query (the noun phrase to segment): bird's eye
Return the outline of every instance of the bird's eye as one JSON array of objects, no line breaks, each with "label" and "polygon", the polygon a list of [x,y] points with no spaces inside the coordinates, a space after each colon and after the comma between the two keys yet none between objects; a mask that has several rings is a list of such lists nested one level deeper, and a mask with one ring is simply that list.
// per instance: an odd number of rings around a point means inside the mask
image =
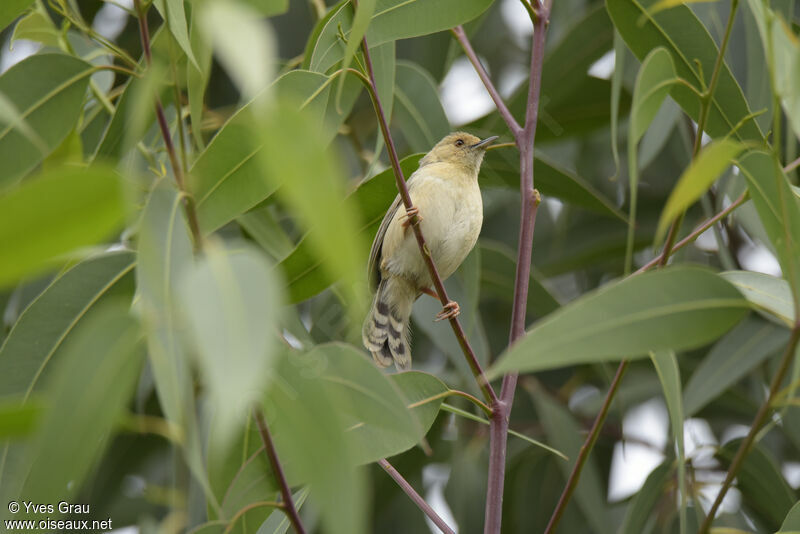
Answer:
[{"label": "bird's eye", "polygon": [[455,143],[455,146],[460,147],[464,145],[464,141],[461,139],[457,139]]}]

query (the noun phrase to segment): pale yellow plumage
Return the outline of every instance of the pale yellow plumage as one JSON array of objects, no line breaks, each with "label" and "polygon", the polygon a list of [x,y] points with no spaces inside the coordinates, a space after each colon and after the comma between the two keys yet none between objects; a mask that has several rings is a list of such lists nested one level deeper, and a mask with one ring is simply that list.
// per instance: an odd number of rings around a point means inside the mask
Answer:
[{"label": "pale yellow plumage", "polygon": [[[478,183],[478,173],[486,148],[495,138],[489,138],[483,141],[469,133],[457,132],[444,137],[421,161],[419,169],[412,174],[408,181],[409,196],[421,219],[420,227],[442,280],[449,277],[463,261],[474,246],[480,232],[483,217],[481,195]],[[423,291],[431,286],[432,281],[412,231],[407,222],[406,211],[398,195],[383,220],[373,243],[368,267],[371,284],[376,292],[371,310],[366,319],[362,331],[363,342],[379,365],[385,367],[394,362],[398,369],[408,369],[411,363],[410,349],[407,336],[408,324],[413,303]]]}]

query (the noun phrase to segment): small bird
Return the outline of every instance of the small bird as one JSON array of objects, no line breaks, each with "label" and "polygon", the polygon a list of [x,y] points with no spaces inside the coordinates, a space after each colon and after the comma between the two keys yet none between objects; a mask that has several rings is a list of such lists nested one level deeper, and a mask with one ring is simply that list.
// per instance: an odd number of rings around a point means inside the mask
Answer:
[{"label": "small bird", "polygon": [[[464,132],[456,132],[448,135],[420,160],[419,167],[407,181],[413,208],[409,210],[401,209],[402,201],[398,195],[384,217],[372,245],[368,265],[370,285],[375,294],[372,306],[362,327],[363,343],[380,367],[386,367],[394,363],[400,371],[411,367],[411,358],[408,340],[408,326],[413,304],[423,292],[437,297],[431,288],[432,280],[409,223],[415,215],[440,276],[443,280],[453,274],[475,245],[482,226],[483,215],[482,200],[478,182],[478,174],[486,149],[498,136],[482,139]],[[450,301],[437,316],[436,320],[448,319],[459,314],[458,303]]]}]

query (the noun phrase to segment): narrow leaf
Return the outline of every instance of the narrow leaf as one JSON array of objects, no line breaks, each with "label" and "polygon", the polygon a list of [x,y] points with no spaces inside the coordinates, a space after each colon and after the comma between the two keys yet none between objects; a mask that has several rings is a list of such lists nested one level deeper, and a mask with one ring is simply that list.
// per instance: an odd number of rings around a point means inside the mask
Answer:
[{"label": "narrow leaf", "polygon": [[701,196],[731,164],[732,160],[746,147],[740,143],[724,139],[715,142],[703,148],[687,169],[682,174],[667,201],[661,215],[656,233],[656,242],[660,242],[669,225]]},{"label": "narrow leaf", "polygon": [[440,140],[449,133],[450,129],[449,123],[439,98],[436,81],[423,69],[414,63],[407,61],[398,61],[397,66],[397,79],[394,89],[394,96],[396,100],[395,111],[395,121],[411,149],[416,152],[427,152]]},{"label": "narrow leaf", "polygon": [[777,255],[784,277],[788,282],[793,294],[794,310],[800,310],[800,237],[797,230],[800,226],[800,199],[793,192],[780,164],[774,156],[762,151],[751,151],[741,158],[739,166],[747,181],[748,188],[754,204]]},{"label": "narrow leaf", "polygon": [[742,379],[754,368],[786,346],[789,336],[788,331],[758,318],[748,318],[737,326],[716,343],[694,372],[687,384],[684,394],[685,413],[689,416],[694,415],[711,401]]},{"label": "narrow leaf", "polygon": [[159,12],[161,16],[166,22],[170,32],[195,68],[200,68],[193,52],[189,34],[184,6],[184,0],[154,0],[153,3]]},{"label": "narrow leaf", "polygon": [[586,363],[641,357],[651,351],[688,349],[710,342],[728,330],[747,312],[748,303],[731,284],[711,272],[697,268],[677,267],[636,276],[612,283],[579,298],[537,323],[524,338],[503,354],[487,374],[494,378],[510,371],[536,371]]},{"label": "narrow leaf", "polygon": [[186,272],[179,283],[178,298],[190,329],[199,367],[209,388],[216,416],[221,422],[212,438],[229,443],[234,434],[234,430],[244,422],[243,417],[254,403],[263,396],[272,366],[277,339],[273,332],[276,326],[282,301],[280,287],[273,270],[262,254],[249,247],[239,247],[230,250],[206,244],[205,256]]},{"label": "narrow leaf", "polygon": [[[26,59],[12,67],[0,76],[0,93],[3,97],[2,101],[10,103],[29,129],[28,135],[14,126],[18,121],[10,121],[0,113],[0,160],[4,162],[0,173],[0,186],[8,186],[29,172],[62,142],[73,128],[80,114],[89,78],[93,71],[92,65],[73,57],[60,54],[37,54]],[[31,130],[42,143],[30,140]]]},{"label": "narrow leaf", "polygon": [[121,184],[114,171],[103,166],[94,166],[87,169],[65,166],[44,173],[0,194],[0,287],[9,285],[26,276],[37,274],[58,263],[57,256],[71,251],[79,247],[95,244],[109,237],[121,225],[124,214]]},{"label": "narrow leaf", "polygon": [[791,329],[795,322],[795,312],[793,306],[791,289],[788,283],[783,279],[761,273],[745,271],[731,271],[720,274],[727,280],[732,283],[757,310],[764,312],[770,319],[775,320]]},{"label": "narrow leaf", "polygon": [[678,492],[680,503],[679,521],[681,534],[686,532],[686,505],[687,501],[686,492],[684,439],[684,414],[680,373],[677,360],[674,352],[668,350],[651,353],[652,361],[660,380],[669,415],[671,427],[677,450],[678,472]]}]

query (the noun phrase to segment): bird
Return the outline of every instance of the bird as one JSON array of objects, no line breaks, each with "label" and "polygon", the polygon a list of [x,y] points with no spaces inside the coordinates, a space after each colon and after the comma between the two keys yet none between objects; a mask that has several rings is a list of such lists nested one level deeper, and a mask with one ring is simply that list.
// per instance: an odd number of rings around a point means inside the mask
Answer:
[{"label": "bird", "polygon": [[[372,244],[368,265],[368,276],[374,299],[362,327],[362,340],[377,365],[384,368],[394,363],[398,370],[410,370],[411,360],[408,333],[413,302],[423,293],[437,297],[431,288],[432,280],[410,225],[413,220],[419,226],[442,281],[453,274],[475,245],[482,227],[483,213],[481,193],[478,182],[478,174],[487,148],[498,136],[482,139],[465,132],[454,132],[444,137],[420,161],[418,168],[407,181],[412,207],[409,211],[402,208],[401,195],[397,196],[384,217]],[[436,321],[456,317],[460,312],[457,302],[450,301],[436,317]]]}]

